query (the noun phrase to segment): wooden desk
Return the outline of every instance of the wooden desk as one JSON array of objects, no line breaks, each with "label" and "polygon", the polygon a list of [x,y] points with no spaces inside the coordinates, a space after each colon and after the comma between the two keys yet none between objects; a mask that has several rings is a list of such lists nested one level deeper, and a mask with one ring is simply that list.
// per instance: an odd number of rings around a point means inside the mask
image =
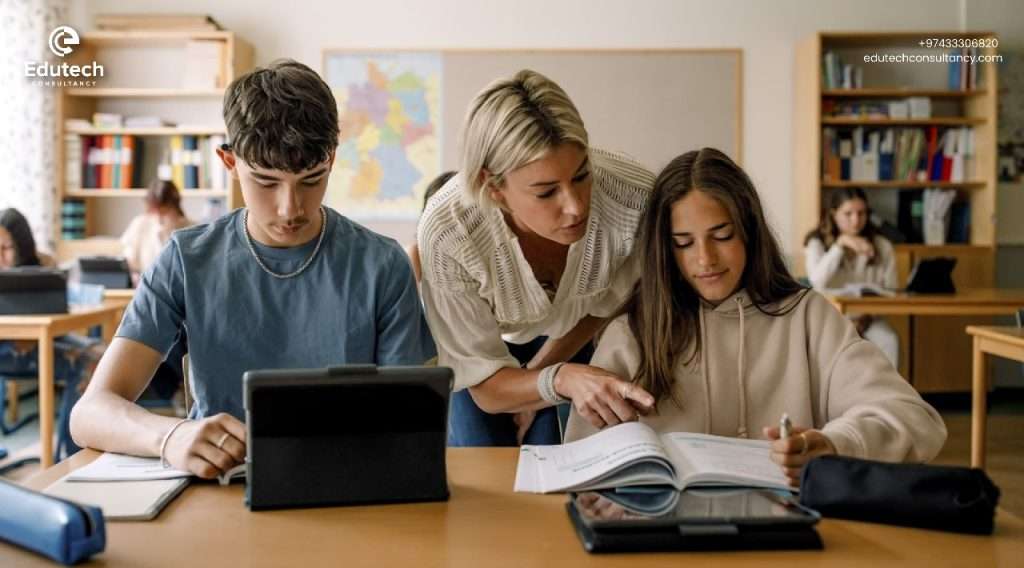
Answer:
[{"label": "wooden desk", "polygon": [[[994,537],[975,536],[825,519],[818,528],[825,545],[825,551],[790,551],[607,555],[588,555],[582,548],[564,510],[565,496],[512,493],[517,455],[515,448],[450,448],[448,466],[452,497],[449,502],[417,504],[290,510],[250,513],[243,504],[243,485],[237,484],[225,488],[209,483],[191,485],[151,523],[107,523],[107,549],[93,564],[116,566],[180,566],[189,562],[207,566],[465,566],[469,567],[592,566],[679,566],[685,563],[725,566],[760,564],[783,568],[829,566],[936,566],[957,563],[974,566],[1014,566],[1024,557],[1024,520],[1000,510]],[[84,451],[30,480],[29,485],[38,490],[95,458],[96,452]],[[51,566],[48,561],[0,542],[0,566]]]},{"label": "wooden desk", "polygon": [[964,290],[955,294],[898,294],[892,297],[880,296],[860,297],[838,296],[827,296],[831,303],[842,313],[855,313],[876,315],[951,316],[1013,315],[1017,309],[1024,307],[1024,290],[980,288]]},{"label": "wooden desk", "polygon": [[43,468],[53,465],[53,448],[55,399],[54,392],[54,351],[53,342],[55,338],[73,331],[84,330],[98,325],[102,327],[104,340],[108,345],[115,332],[126,303],[122,301],[107,301],[101,306],[82,308],[72,308],[71,313],[65,314],[0,316],[0,340],[36,340],[38,344],[38,360],[40,439],[40,457]]},{"label": "wooden desk", "polygon": [[985,452],[987,412],[986,403],[988,387],[988,369],[986,353],[1024,362],[1024,329],[1010,326],[967,326],[966,331],[973,339],[972,378],[972,415],[971,438],[971,467],[985,468]]},{"label": "wooden desk", "polygon": [[123,300],[129,303],[133,298],[135,293],[135,289],[104,289],[104,300]]}]

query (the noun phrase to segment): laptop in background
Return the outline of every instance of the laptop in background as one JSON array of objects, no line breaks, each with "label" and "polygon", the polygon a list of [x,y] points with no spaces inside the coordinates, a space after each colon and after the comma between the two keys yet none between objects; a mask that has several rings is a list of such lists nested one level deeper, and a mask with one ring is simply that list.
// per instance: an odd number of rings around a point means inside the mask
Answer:
[{"label": "laptop in background", "polygon": [[926,294],[952,294],[957,291],[952,279],[952,272],[956,265],[957,259],[953,257],[936,257],[921,260],[915,265],[909,277],[906,292]]},{"label": "laptop in background", "polygon": [[67,275],[61,269],[33,266],[26,266],[0,270],[0,315],[57,314],[68,312],[67,291]]},{"label": "laptop in background", "polygon": [[78,258],[78,262],[80,275],[79,279],[81,283],[88,284],[101,285],[108,289],[132,289],[131,273],[125,257],[109,256],[84,256]]}]

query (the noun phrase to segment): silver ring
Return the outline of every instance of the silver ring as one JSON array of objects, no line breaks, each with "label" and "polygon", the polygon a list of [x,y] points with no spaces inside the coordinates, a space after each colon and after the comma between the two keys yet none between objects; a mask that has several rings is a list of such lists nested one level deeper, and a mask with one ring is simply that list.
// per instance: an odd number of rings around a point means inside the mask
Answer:
[{"label": "silver ring", "polygon": [[228,438],[229,438],[230,434],[225,432],[223,435],[216,444],[217,449],[222,449],[223,444],[225,443]]}]

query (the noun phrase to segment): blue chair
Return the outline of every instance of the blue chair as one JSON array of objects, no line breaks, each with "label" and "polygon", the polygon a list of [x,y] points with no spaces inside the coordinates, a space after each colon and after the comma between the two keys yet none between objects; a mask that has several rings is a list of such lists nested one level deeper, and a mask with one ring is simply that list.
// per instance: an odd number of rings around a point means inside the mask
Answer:
[{"label": "blue chair", "polygon": [[[54,462],[59,461],[63,458],[71,455],[80,449],[73,441],[70,436],[69,422],[71,410],[77,398],[78,380],[65,382],[56,420],[57,443],[54,449]],[[34,378],[36,375],[18,375],[9,374],[0,376],[0,431],[6,436],[19,430],[32,421],[38,418],[38,414],[34,413],[23,416],[12,423],[7,423],[5,413],[7,401],[7,380],[17,378]],[[3,465],[0,469],[0,476],[12,470],[32,463],[36,463],[40,461],[38,457],[29,457]],[[36,395],[36,391],[19,395],[19,399],[24,399]],[[7,456],[6,449],[0,447],[0,460]]]},{"label": "blue chair", "polygon": [[[22,376],[0,375],[0,431],[6,436],[11,434],[19,430],[27,424],[38,417],[38,414],[28,414],[21,417],[12,423],[8,424],[6,419],[7,391],[7,386],[8,380],[15,378],[25,378]],[[32,463],[37,463],[41,460],[37,457],[28,457],[5,464],[0,469],[0,477],[13,470]],[[18,397],[20,401],[35,395],[35,391],[28,393],[21,393]],[[0,446],[0,460],[5,459],[8,453],[5,447]]]}]

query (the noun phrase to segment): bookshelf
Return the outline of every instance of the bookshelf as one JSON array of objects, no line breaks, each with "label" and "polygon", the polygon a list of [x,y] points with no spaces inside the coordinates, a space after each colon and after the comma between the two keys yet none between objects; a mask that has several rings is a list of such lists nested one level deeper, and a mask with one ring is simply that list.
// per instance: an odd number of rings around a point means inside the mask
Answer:
[{"label": "bookshelf", "polygon": [[[968,242],[933,245],[914,243],[895,244],[900,284],[905,286],[910,270],[918,260],[941,255],[958,258],[953,280],[960,289],[994,286],[996,232],[994,220],[997,180],[997,64],[990,62],[980,63],[977,84],[951,89],[949,64],[923,63],[867,63],[864,56],[878,53],[920,55],[951,53],[951,49],[926,49],[919,44],[923,38],[979,39],[994,40],[996,35],[988,32],[818,32],[797,45],[794,129],[794,232],[792,245],[797,273],[804,275],[803,238],[817,223],[830,191],[854,186],[864,189],[875,211],[888,221],[897,224],[899,193],[935,187],[957,191],[957,201],[970,209]],[[825,175],[825,130],[848,131],[859,127],[883,132],[890,128],[942,129],[969,127],[973,132],[973,155],[961,181],[924,181],[920,179],[875,180],[837,179]],[[962,331],[967,323],[985,322],[983,318],[939,317],[889,318],[901,337],[901,372],[921,392],[970,391],[970,343]],[[927,118],[827,115],[827,110],[861,103],[874,106],[911,97],[926,98],[932,114]],[[828,83],[827,53],[861,68],[862,84],[840,88]],[[995,55],[999,50],[986,46],[977,50],[978,55]]]},{"label": "bookshelf", "polygon": [[[185,136],[201,138],[225,134],[221,111],[225,87],[234,79],[252,68],[252,47],[232,32],[207,30],[188,31],[139,30],[135,31],[99,31],[82,34],[80,43],[68,57],[68,63],[84,64],[96,61],[105,67],[104,77],[96,79],[96,85],[64,87],[57,103],[57,144],[56,177],[62,210],[68,200],[80,202],[84,213],[84,239],[64,239],[61,215],[55,220],[54,231],[58,259],[67,260],[86,254],[120,254],[119,237],[132,217],[142,211],[147,182],[156,176],[156,165],[164,160],[162,155],[149,155],[132,166],[140,169],[140,186],[122,182],[120,187],[85,188],[67,173],[78,162],[66,154],[65,137],[79,137],[80,141],[103,136],[131,137],[144,142],[143,154],[166,154],[172,137]],[[227,210],[242,206],[240,188],[230,177],[225,189],[202,187],[181,190],[183,206],[193,219],[206,200],[219,199]],[[98,112],[134,116],[155,116],[178,126],[104,127],[92,125],[93,114]],[[212,72],[208,84],[191,84],[187,68],[194,63],[189,59],[190,46],[205,45],[217,58],[206,65]],[[66,125],[67,119],[80,119],[78,124]]]}]

